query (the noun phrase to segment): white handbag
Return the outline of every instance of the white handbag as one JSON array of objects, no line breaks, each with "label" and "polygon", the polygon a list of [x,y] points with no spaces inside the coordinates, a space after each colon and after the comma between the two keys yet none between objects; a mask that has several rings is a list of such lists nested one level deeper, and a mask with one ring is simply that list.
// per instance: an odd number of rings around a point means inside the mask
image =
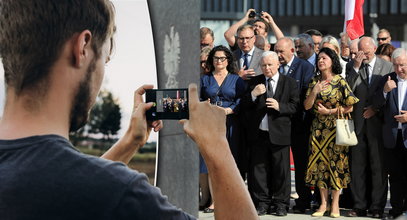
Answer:
[{"label": "white handbag", "polygon": [[342,108],[338,108],[338,118],[336,121],[336,143],[337,145],[348,146],[353,146],[358,144],[358,142],[354,127],[354,123],[349,113],[348,114],[349,118],[345,118],[342,111],[339,110]]}]

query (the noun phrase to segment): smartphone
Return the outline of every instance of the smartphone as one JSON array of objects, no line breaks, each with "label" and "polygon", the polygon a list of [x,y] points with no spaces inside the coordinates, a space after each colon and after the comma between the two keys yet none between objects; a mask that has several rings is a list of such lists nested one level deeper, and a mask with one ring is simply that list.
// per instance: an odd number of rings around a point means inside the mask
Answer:
[{"label": "smartphone", "polygon": [[189,118],[188,97],[188,89],[184,88],[180,88],[178,89],[156,89],[146,90],[146,102],[154,102],[153,107],[146,112],[146,116],[147,120],[152,120],[150,121],[156,120],[167,119],[174,120],[187,119]]}]

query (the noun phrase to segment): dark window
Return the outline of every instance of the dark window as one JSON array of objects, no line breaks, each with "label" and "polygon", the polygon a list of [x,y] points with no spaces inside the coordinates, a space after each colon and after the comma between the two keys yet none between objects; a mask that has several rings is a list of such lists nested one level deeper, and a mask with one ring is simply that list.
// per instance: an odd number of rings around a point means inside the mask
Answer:
[{"label": "dark window", "polygon": [[329,10],[330,5],[330,1],[322,1],[322,15],[329,15],[330,11]]},{"label": "dark window", "polygon": [[285,10],[286,9],[285,6],[285,2],[286,4],[285,0],[278,0],[278,15],[280,16],[284,16],[286,15]]},{"label": "dark window", "polygon": [[311,5],[312,7],[311,3],[311,0],[304,0],[304,13],[306,16],[310,16],[311,14]]},{"label": "dark window", "polygon": [[295,3],[295,15],[298,16],[302,16],[303,14],[303,1],[301,0],[296,0]]},{"label": "dark window", "polygon": [[393,14],[397,14],[398,12],[398,0],[391,0],[390,3],[391,4],[390,7],[390,13]]},{"label": "dark window", "polygon": [[320,4],[320,0],[313,0],[313,15],[320,15],[320,10],[321,12],[320,8],[321,10]]}]

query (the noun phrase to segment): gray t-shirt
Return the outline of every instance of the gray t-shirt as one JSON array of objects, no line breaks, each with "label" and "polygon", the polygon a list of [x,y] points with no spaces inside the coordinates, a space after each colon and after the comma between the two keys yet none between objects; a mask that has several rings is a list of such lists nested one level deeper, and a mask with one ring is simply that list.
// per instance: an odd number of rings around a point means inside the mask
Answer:
[{"label": "gray t-shirt", "polygon": [[45,135],[43,136],[35,136],[14,140],[0,140],[0,219],[5,220],[30,219],[52,220],[65,219],[73,220],[84,219],[112,219],[116,220],[127,219],[196,219],[169,203],[166,196],[162,195],[159,189],[149,184],[146,176],[130,169],[123,164],[83,154],[77,151],[65,138],[55,135]]}]

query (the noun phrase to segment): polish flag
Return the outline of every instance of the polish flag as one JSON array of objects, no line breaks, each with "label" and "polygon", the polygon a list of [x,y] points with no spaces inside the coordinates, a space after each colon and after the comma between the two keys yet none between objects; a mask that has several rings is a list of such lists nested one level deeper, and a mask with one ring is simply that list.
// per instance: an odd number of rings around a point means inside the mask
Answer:
[{"label": "polish flag", "polygon": [[363,8],[364,0],[345,0],[345,13],[344,32],[346,32],[347,33],[351,40],[353,40],[360,37],[360,36],[364,35],[364,31],[363,12]]}]

